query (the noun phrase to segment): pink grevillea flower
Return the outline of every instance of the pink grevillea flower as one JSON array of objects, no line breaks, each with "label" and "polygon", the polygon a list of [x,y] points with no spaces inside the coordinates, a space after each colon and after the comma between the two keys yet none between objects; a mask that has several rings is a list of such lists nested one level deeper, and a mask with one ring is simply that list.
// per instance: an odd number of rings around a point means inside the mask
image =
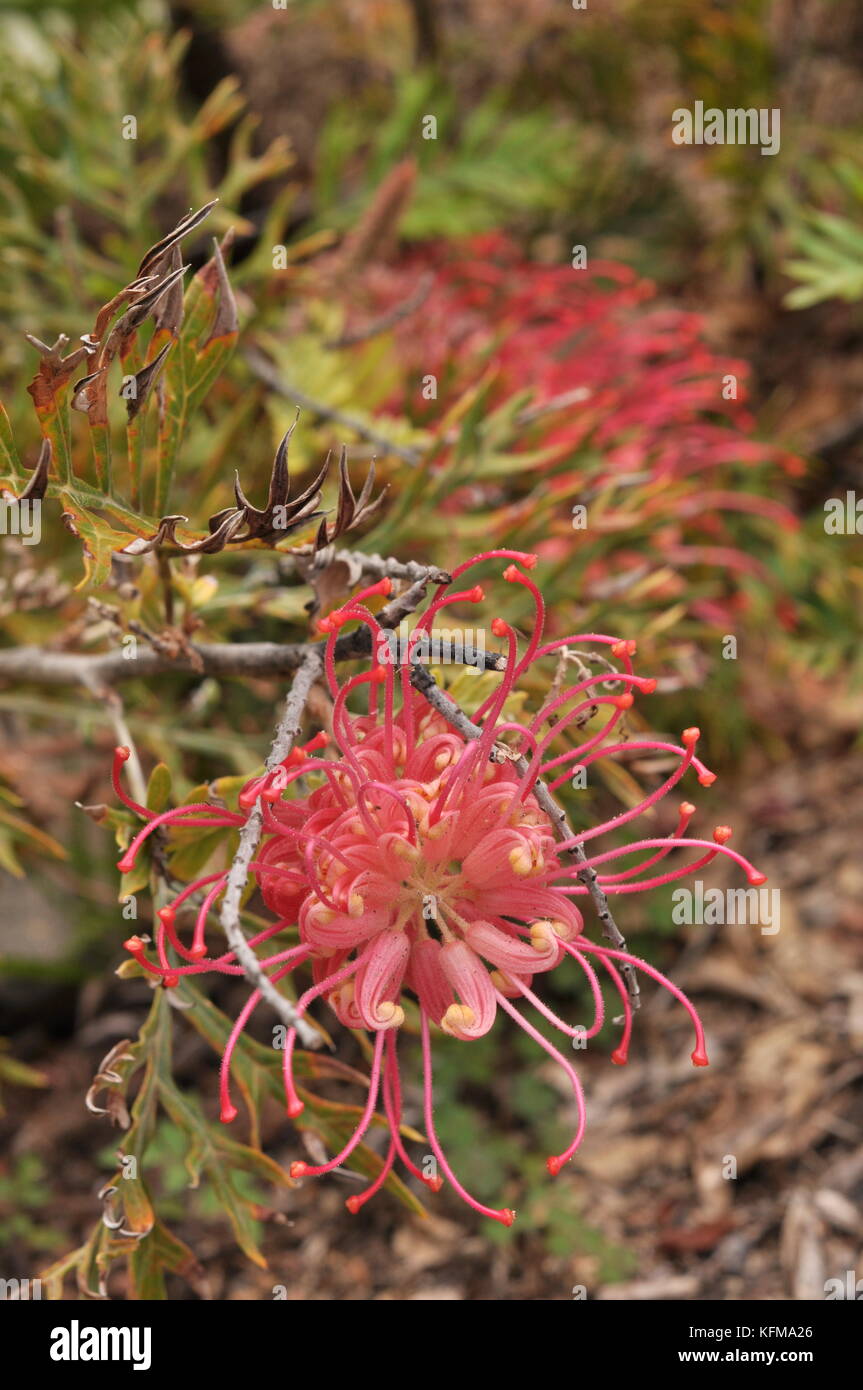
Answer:
[{"label": "pink grevillea flower", "polygon": [[[488,1033],[501,1010],[561,1067],[571,1086],[577,1120],[571,1143],[546,1162],[556,1175],[581,1143],[585,1122],[584,1096],[574,1065],[526,1016],[533,1009],[569,1040],[594,1038],[605,1022],[601,975],[621,997],[624,1028],[611,1060],[625,1064],[634,1020],[622,969],[638,970],[665,986],[689,1013],[695,1034],[692,1062],[708,1064],[701,1021],[687,998],[649,963],[587,937],[580,909],[591,890],[578,874],[590,868],[607,898],[645,891],[701,869],[720,854],[733,858],[754,885],[766,880],[727,844],[730,829],[718,826],[709,840],[686,834],[695,807],[683,801],[675,831],[600,850],[593,841],[638,819],[690,773],[706,786],[715,779],[695,753],[699,730],[685,730],[679,744],[652,738],[623,739],[618,726],[637,693],[651,693],[656,683],[633,673],[634,642],[591,632],[543,643],[543,599],[529,575],[535,556],[495,550],[459,566],[419,619],[408,644],[390,644],[364,600],[390,591],[388,579],[371,586],[324,619],[326,673],[333,701],[333,732],[340,756],[324,755],[326,733],[290,753],[281,766],[245,785],[236,814],[207,802],[153,815],[122,794],[118,774],[127,750],[117,750],[114,784],[125,803],[148,820],[119,862],[124,872],[134,864],[140,846],[158,826],[241,827],[251,807],[261,801],[265,833],[252,870],[275,922],[252,939],[273,981],[305,965],[313,978],[296,1003],[299,1016],[323,999],[346,1027],[370,1031],[375,1043],[368,1095],[358,1127],[339,1153],[323,1164],[293,1163],[292,1176],[325,1175],[349,1160],[380,1106],[389,1126],[389,1147],[375,1182],[346,1203],[354,1213],[380,1188],[398,1157],[410,1172],[436,1190],[444,1177],[474,1210],[509,1226],[515,1213],[486,1206],[465,1190],[447,1160],[434,1125],[432,1037],[437,1030],[468,1043]],[[482,601],[480,587],[463,587],[462,576],[475,566],[497,557],[509,561],[503,579],[526,588],[536,606],[533,632],[521,656],[513,628],[495,618],[491,631],[506,644],[499,683],[472,717],[475,728],[454,726],[411,686],[414,652],[446,606]],[[552,791],[598,758],[631,750],[663,754],[674,770],[638,805],[561,842],[536,796],[538,778]],[[138,937],[125,944],[145,968],[171,987],[184,975],[211,971],[242,975],[231,952],[208,958],[205,932],[209,913],[225,887],[227,873],[215,872],[186,887],[160,917],[153,960]],[[404,1147],[397,1039],[400,1027],[415,1016],[409,997],[418,1003],[424,1079],[424,1122],[437,1174],[421,1171]],[[527,669],[551,657],[550,673],[567,646],[606,653],[601,670],[561,689],[556,682],[538,713],[521,724],[504,717],[504,703]],[[534,990],[534,979],[571,962],[583,973],[595,1005],[590,1028],[572,1028]],[[339,629],[355,620],[371,630],[373,656],[369,670],[339,683],[334,660]],[[230,1036],[221,1067],[221,1119],[231,1121],[237,1114],[229,1092],[231,1055],[261,996],[252,992]],[[304,1109],[292,1076],[296,1028],[289,1029],[283,1054],[287,1114],[296,1117]],[[194,893],[200,902],[190,945],[176,932],[177,911]],[[265,954],[268,939],[296,926],[300,943]],[[299,775],[316,789],[285,799]],[[684,863],[667,864],[675,851],[692,852]],[[585,863],[566,853],[581,845]]]}]

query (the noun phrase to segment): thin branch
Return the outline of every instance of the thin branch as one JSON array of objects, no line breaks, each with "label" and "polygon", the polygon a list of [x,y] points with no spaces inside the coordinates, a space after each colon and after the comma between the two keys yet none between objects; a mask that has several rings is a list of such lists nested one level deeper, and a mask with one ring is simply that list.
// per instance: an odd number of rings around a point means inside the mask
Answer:
[{"label": "thin branch", "polygon": [[551,413],[567,408],[571,405],[582,403],[591,397],[593,393],[588,387],[579,386],[553,396],[543,402],[526,407],[515,415],[515,424],[522,425],[530,423]]},{"label": "thin branch", "polygon": [[395,443],[362,420],[305,394],[294,385],[283,380],[276,369],[263,354],[254,349],[247,349],[244,354],[246,360],[253,373],[271,390],[319,419],[340,425],[368,441],[383,453],[397,457],[412,466],[418,466],[422,459],[421,453],[415,449]]},{"label": "thin branch", "polygon": [[426,272],[421,277],[415,290],[407,298],[357,329],[347,331],[336,339],[325,342],[324,346],[329,350],[339,350],[357,345],[390,330],[419,309],[428,297],[434,283],[434,273]]},{"label": "thin branch", "polygon": [[[122,651],[92,656],[49,651],[39,647],[23,647],[0,650],[0,680],[49,686],[82,685],[103,697],[105,690],[125,681],[158,674],[191,674],[216,677],[246,676],[260,678],[287,676],[298,670],[309,652],[323,653],[323,644],[226,643],[190,645],[189,651],[170,655],[150,650],[139,651],[135,658],[126,658]],[[360,628],[336,642],[335,659],[339,662],[371,655],[371,636],[367,628]],[[502,670],[505,663],[499,653],[476,651],[465,645],[462,664],[479,666],[488,670]],[[406,613],[392,621],[380,624],[391,631]]]},{"label": "thin branch", "polygon": [[312,552],[312,547],[298,547],[292,552],[280,557],[279,569],[282,576],[288,577],[297,574],[305,577],[336,562],[342,562],[347,566],[351,576],[351,583],[357,583],[362,579],[378,580],[384,577],[413,583],[418,581],[449,585],[452,575],[436,566],[425,565],[415,561],[402,562],[394,558],[342,549],[329,545]]},{"label": "thin branch", "polygon": [[830,456],[855,443],[863,431],[863,406],[858,405],[849,412],[834,420],[827,421],[812,431],[806,445],[808,452],[820,455]]},{"label": "thin branch", "polygon": [[[287,1026],[294,1027],[305,1046],[312,1048],[321,1046],[321,1035],[296,1012],[294,1004],[277,989],[265,972],[253,949],[244,936],[240,921],[241,898],[249,873],[249,867],[261,837],[263,821],[260,798],[258,798],[241,833],[238,848],[229,872],[220,913],[221,924],[230,947],[243,969],[246,977]],[[300,730],[302,717],[311,688],[323,672],[323,665],[319,650],[308,649],[291,687],[266,766],[271,771],[275,770],[289,753]]]},{"label": "thin branch", "polygon": [[[128,748],[130,754],[125,770],[132,794],[141,803],[146,803],[147,786],[136,745],[127,723],[122,700],[117,691],[91,686],[91,692],[105,707],[113,728],[116,746]],[[158,844],[159,832],[157,828],[156,839]]]},{"label": "thin branch", "polygon": [[[91,693],[104,707],[113,726],[115,745],[128,748],[130,753],[125,772],[133,795],[142,805],[147,803],[147,784],[135,741],[127,723],[122,698],[117,691],[94,682],[87,685]],[[158,880],[156,887],[157,895],[160,887],[170,888],[173,881],[168,869],[166,847],[167,839],[164,826],[159,826],[151,837],[151,853]]]},{"label": "thin branch", "polygon": [[[33,645],[0,650],[0,679],[51,686],[80,684],[99,693],[123,681],[156,674],[190,672],[197,675],[267,677],[288,675],[298,670],[309,653],[323,654],[323,643],[280,643],[189,643],[188,650],[175,653],[150,649],[137,651],[134,658],[123,651],[94,655],[50,651]],[[420,566],[420,576],[401,594],[392,599],[376,616],[381,628],[392,630],[419,605],[429,582],[444,582],[445,572]],[[361,626],[337,639],[334,658],[339,662],[371,655],[372,637],[367,627]],[[491,670],[501,670],[499,653],[464,651],[464,663]]]},{"label": "thin branch", "polygon": [[[436,711],[466,740],[472,741],[481,737],[483,732],[438,685],[429,671],[418,664],[412,673],[411,683]],[[625,940],[614,919],[595,870],[587,865],[587,856],[582,845],[576,844],[573,848],[562,852],[564,856],[584,866],[577,872],[577,877],[588,890],[601,923],[604,936],[618,949],[626,950]],[[565,812],[559,807],[543,782],[537,777],[532,789],[539,805],[549,818],[556,840],[563,841],[575,838],[568,824]],[[632,967],[625,962],[619,967],[625,979],[633,1008],[640,1006],[640,993],[637,978]],[[523,756],[512,760],[513,769],[522,778],[530,765]],[[509,761],[507,755],[493,748],[491,757],[493,761]]]},{"label": "thin branch", "polygon": [[[522,427],[548,415],[567,408],[572,405],[582,403],[592,397],[592,390],[583,386],[579,386],[549,398],[543,402],[525,407],[514,415],[513,422],[516,427]],[[447,431],[443,437],[443,443],[456,443],[461,435],[458,427],[453,427]],[[585,500],[590,494],[584,494]]]},{"label": "thin branch", "polygon": [[120,651],[90,656],[74,653],[56,652],[33,646],[0,650],[0,679],[48,685],[82,684],[92,689],[96,686],[109,687],[120,682],[156,674],[188,672],[212,676],[275,676],[291,674],[300,666],[309,646],[303,643],[286,644],[268,643],[193,644],[188,651],[174,654],[147,649],[139,651],[133,658]]}]

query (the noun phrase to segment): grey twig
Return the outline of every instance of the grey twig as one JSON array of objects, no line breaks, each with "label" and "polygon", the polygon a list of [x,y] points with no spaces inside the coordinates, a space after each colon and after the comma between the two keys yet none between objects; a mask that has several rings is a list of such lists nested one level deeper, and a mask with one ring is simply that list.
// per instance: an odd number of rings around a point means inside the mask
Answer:
[{"label": "grey twig", "polygon": [[140,650],[133,659],[121,651],[92,655],[53,651],[33,645],[0,650],[0,679],[48,685],[80,684],[92,689],[96,686],[109,687],[124,681],[167,672],[189,672],[214,676],[247,675],[273,676],[290,674],[298,668],[310,646],[305,643],[281,644],[263,643],[218,643],[190,645],[188,651],[173,653],[151,649]]},{"label": "grey twig", "polygon": [[[52,651],[33,645],[0,650],[0,679],[54,686],[79,684],[100,693],[125,680],[158,674],[187,672],[209,676],[285,676],[299,669],[309,653],[323,654],[323,644],[302,642],[283,644],[262,642],[258,643],[215,643],[189,644],[186,650],[175,652],[152,649],[139,650],[133,659],[122,651],[93,655]],[[377,620],[383,629],[395,629],[421,602],[428,583],[448,583],[450,576],[436,567],[404,565],[405,578],[416,575],[413,582],[378,613]],[[363,625],[337,639],[334,658],[339,662],[371,655],[372,648],[371,632]],[[494,652],[473,654],[465,651],[465,664],[479,665],[487,669],[500,669],[500,656]]]},{"label": "grey twig", "polygon": [[284,576],[299,574],[304,578],[338,561],[346,565],[350,576],[350,583],[357,583],[362,579],[373,579],[388,578],[412,583],[418,581],[446,584],[451,583],[451,575],[437,566],[425,565],[415,561],[402,562],[394,558],[342,549],[329,545],[314,551],[312,546],[297,547],[294,551],[280,558],[280,573]]},{"label": "grey twig", "polygon": [[[320,1047],[321,1035],[297,1013],[293,1002],[280,993],[267,975],[243,933],[240,921],[241,896],[248,877],[249,867],[262,834],[262,814],[260,797],[250,812],[240,836],[240,842],[229,872],[220,913],[221,924],[230,947],[242,967],[247,979],[260,993],[286,1025],[295,1027],[302,1042],[309,1048]],[[324,669],[318,650],[310,649],[306,653],[292,684],[266,766],[270,771],[275,770],[287,755],[300,731],[302,716],[312,687]]]},{"label": "grey twig", "polygon": [[[422,666],[417,666],[412,673],[411,683],[436,711],[466,740],[475,740],[481,737],[483,732],[437,684],[430,672]],[[587,866],[587,856],[582,845],[576,844],[573,848],[563,851],[563,855],[584,866],[577,871],[577,877],[588,890],[601,923],[603,934],[616,949],[626,950],[625,940],[616,923],[595,870]],[[559,807],[543,782],[538,778],[532,788],[539,806],[549,817],[555,837],[560,842],[574,838],[564,811]],[[623,961],[620,966],[634,1010],[640,1006],[640,993],[637,978],[632,967]],[[524,776],[528,769],[527,758],[512,759],[512,765],[518,776]],[[492,749],[492,759],[497,761],[506,756]]]},{"label": "grey twig", "polygon": [[292,384],[283,380],[277,370],[262,353],[254,349],[247,349],[243,355],[253,373],[271,390],[320,419],[340,425],[368,441],[383,453],[397,457],[412,466],[418,466],[423,456],[415,449],[395,443],[362,420],[325,403],[311,398]]}]

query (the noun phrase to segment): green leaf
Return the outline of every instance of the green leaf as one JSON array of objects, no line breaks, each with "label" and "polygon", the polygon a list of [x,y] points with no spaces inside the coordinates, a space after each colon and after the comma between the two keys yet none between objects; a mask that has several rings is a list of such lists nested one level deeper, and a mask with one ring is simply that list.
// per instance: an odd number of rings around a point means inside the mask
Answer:
[{"label": "green leaf", "polygon": [[[232,1059],[232,1074],[247,1103],[259,1103],[260,1077],[264,1076],[269,1094],[280,1106],[284,1105],[281,1051],[265,1047],[244,1034],[239,1039]],[[296,1128],[311,1128],[336,1153],[353,1133],[361,1113],[361,1107],[323,1100],[302,1085],[297,1089],[307,1108],[294,1122]],[[223,1052],[231,1029],[230,1020],[194,986],[185,979],[180,987],[181,995],[193,1001],[194,1007],[184,1011],[184,1017],[219,1053]],[[305,1080],[332,1077],[367,1085],[367,1078],[334,1058],[298,1049],[294,1054],[295,1077]],[[360,1144],[351,1156],[351,1166],[373,1180],[380,1172],[381,1160],[366,1144]],[[425,1208],[395,1172],[390,1172],[384,1185],[401,1203],[419,1214],[425,1215]],[[402,1132],[412,1140],[419,1138],[414,1131],[403,1125]],[[385,1125],[383,1117],[377,1115],[375,1124]]]},{"label": "green leaf", "polygon": [[155,813],[160,814],[167,809],[171,798],[172,780],[171,771],[164,762],[160,762],[153,768],[148,783],[146,795],[146,802],[147,808]]},{"label": "green leaf", "polygon": [[60,496],[68,526],[83,540],[84,576],[76,587],[80,589],[89,584],[97,586],[105,584],[110,577],[113,553],[127,546],[131,538],[128,533],[119,532],[106,520],[81,505],[72,490],[68,489],[61,492]]},{"label": "green leaf", "polygon": [[4,406],[0,402],[0,458],[8,469],[13,481],[18,482],[22,481],[24,477],[24,469],[18,454],[8,416]]},{"label": "green leaf", "polygon": [[177,1274],[204,1298],[210,1297],[206,1276],[199,1261],[190,1248],[157,1219],[151,1232],[136,1245],[130,1257],[131,1296],[138,1300],[163,1300],[166,1296],[164,1277],[165,1270]]},{"label": "green leaf", "polygon": [[0,806],[0,826],[5,826],[9,828],[12,838],[27,841],[57,858],[63,860],[69,858],[66,849],[55,839],[46,832],[37,827],[32,825],[23,818],[9,811],[4,807]]},{"label": "green leaf", "polygon": [[280,1186],[292,1186],[291,1180],[278,1164],[259,1151],[227,1138],[220,1125],[218,1129],[206,1120],[193,1100],[180,1092],[172,1082],[160,1079],[159,1087],[160,1099],[171,1119],[189,1137],[190,1145],[185,1162],[195,1187],[203,1170],[231,1224],[240,1249],[257,1265],[266,1268],[266,1261],[257,1244],[257,1222],[253,1213],[253,1203],[236,1190],[232,1174],[237,1169],[250,1172]]},{"label": "green leaf", "polygon": [[210,859],[222,845],[229,845],[236,840],[236,832],[229,827],[220,827],[211,831],[195,827],[180,830],[172,827],[169,842],[170,849],[169,870],[172,875],[186,882],[190,881],[199,875]]}]

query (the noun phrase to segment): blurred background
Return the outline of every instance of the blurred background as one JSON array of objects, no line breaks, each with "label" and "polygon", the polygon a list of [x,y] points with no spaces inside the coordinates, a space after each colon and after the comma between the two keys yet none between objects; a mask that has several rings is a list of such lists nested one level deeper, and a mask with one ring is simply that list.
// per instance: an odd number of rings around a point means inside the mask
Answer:
[{"label": "blurred background", "polygon": [[[235,468],[249,497],[264,497],[277,441],[303,408],[290,448],[295,487],[308,485],[328,449],[346,445],[356,483],[374,456],[385,502],[343,545],[447,567],[492,543],[536,551],[553,633],[600,630],[639,639],[639,671],[659,676],[659,690],[632,723],[671,734],[698,723],[717,783],[697,798],[708,823],[732,823],[735,842],[781,891],[781,926],[674,924],[670,889],[627,900],[620,919],[630,945],[689,992],[706,1022],[712,1067],[689,1067],[686,1017],[647,988],[628,1067],[612,1067],[608,1028],[581,1061],[589,1134],[572,1167],[551,1183],[543,1162],[572,1118],[557,1078],[511,1030],[439,1051],[440,1130],[456,1169],[477,1194],[518,1208],[513,1230],[477,1224],[444,1191],[422,1216],[388,1192],[352,1218],[341,1183],[267,1184],[264,1167],[207,1159],[197,1187],[188,1124],[166,1112],[147,1136],[147,1192],[165,1228],[160,1255],[167,1296],[314,1299],[569,1299],[578,1285],[599,1299],[822,1299],[826,1281],[863,1268],[863,913],[860,607],[863,594],[863,306],[863,14],[853,0],[586,0],[526,0],[505,10],[488,0],[287,0],[284,4],[74,1],[1,7],[0,390],[24,462],[35,465],[39,433],[27,387],[38,359],[23,335],[76,342],[158,239],[193,207],[220,200],[184,253],[198,271],[229,227],[240,346],[188,425],[169,508],[143,484],[146,511],[183,513],[196,527],[231,502]],[[117,899],[116,848],[104,813],[118,712],[81,689],[3,678],[0,664],[0,1140],[0,1239],[5,1277],[34,1277],[49,1265],[68,1298],[108,1277],[112,1297],[156,1296],[141,1270],[102,1245],[100,1192],[116,1165],[117,1133],[83,1101],[108,1051],[143,1026],[152,993],[143,979],[115,977],[128,927]],[[312,606],[339,601],[278,549],[189,556],[174,562],[167,612],[157,564],[124,564],[92,488],[31,548],[0,536],[0,630],[5,648],[37,643],[58,652],[112,651],[132,622],[163,640],[302,640]],[[124,685],[122,713],[146,771],[164,763],[179,800],[211,778],[247,775],[267,753],[281,682],[201,677],[189,672]],[[673,143],[671,113],[696,104],[780,112],[781,148]],[[173,1076],[215,1118],[216,1060],[209,1041],[176,1016]],[[656,770],[627,761],[570,808],[578,824],[636,802]],[[297,1153],[298,1135],[262,1102],[254,1144],[284,1168]],[[225,981],[212,997],[233,1018],[245,993]],[[570,1013],[582,998],[556,980],[550,997]],[[514,623],[530,611],[509,591],[497,606]],[[361,1043],[345,1037],[338,1056],[362,1066]],[[407,1085],[408,1119],[420,1124],[419,1089]],[[344,1083],[322,1079],[321,1095],[346,1096]]]}]

